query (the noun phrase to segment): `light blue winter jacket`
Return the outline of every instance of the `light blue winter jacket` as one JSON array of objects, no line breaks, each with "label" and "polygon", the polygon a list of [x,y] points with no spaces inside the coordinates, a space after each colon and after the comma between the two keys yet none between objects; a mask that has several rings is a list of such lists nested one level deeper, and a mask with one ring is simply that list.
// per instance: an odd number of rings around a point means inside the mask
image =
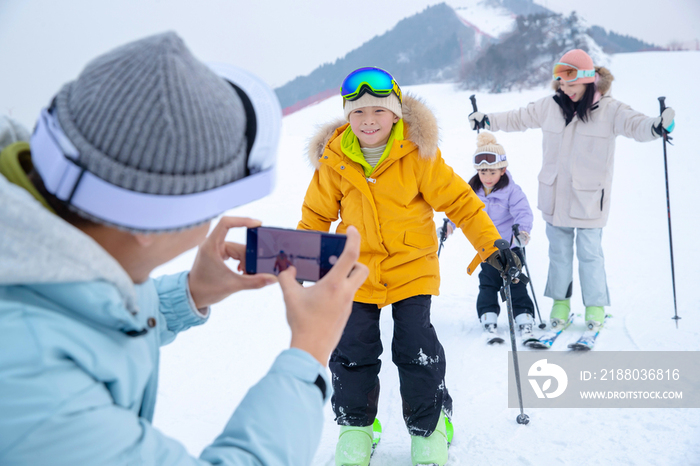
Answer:
[{"label": "light blue winter jacket", "polygon": [[190,456],[182,445],[152,427],[158,372],[159,346],[172,342],[177,333],[207,320],[192,308],[185,273],[164,277],[135,286],[117,262],[93,240],[44,209],[28,193],[0,176],[0,465],[189,465],[200,464],[249,465],[310,465],[322,431],[324,396],[318,386],[330,387],[324,368],[307,353],[293,349],[281,353],[266,376],[247,393],[221,434],[197,459]]}]

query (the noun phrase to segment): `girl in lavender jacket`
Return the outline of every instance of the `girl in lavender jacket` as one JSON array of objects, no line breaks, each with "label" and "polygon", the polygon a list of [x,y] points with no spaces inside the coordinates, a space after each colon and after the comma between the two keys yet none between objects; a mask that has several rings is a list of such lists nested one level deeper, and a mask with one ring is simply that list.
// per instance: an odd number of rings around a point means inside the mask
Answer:
[{"label": "girl in lavender jacket", "polygon": [[[521,188],[513,182],[506,168],[508,164],[504,148],[496,142],[495,136],[490,133],[481,133],[477,139],[477,149],[474,155],[474,166],[478,173],[469,180],[470,186],[485,205],[485,210],[497,228],[502,238],[512,242],[511,250],[523,261],[523,257],[519,245],[525,246],[529,241],[533,220],[533,216],[527,199]],[[500,312],[498,297],[502,284],[501,273],[484,261],[481,265],[479,292],[477,300],[477,313],[486,333],[488,343],[503,342],[497,335],[497,318]],[[515,322],[524,344],[533,339],[534,307],[523,282],[511,285],[511,290]],[[519,224],[520,235],[517,239],[513,237],[512,228],[514,224]],[[452,223],[448,228],[448,236],[454,227]]]},{"label": "girl in lavender jacket", "polygon": [[[524,246],[528,243],[533,223],[533,215],[524,192],[512,179],[506,168],[508,164],[504,148],[497,143],[494,135],[490,133],[481,133],[477,139],[477,149],[474,155],[474,166],[478,172],[468,181],[471,187],[485,205],[485,210],[494,223],[503,239],[510,240],[512,244],[511,248],[522,262],[523,258],[519,244]],[[499,272],[487,263],[481,263],[479,294],[477,300],[477,314],[488,335],[487,341],[492,341],[492,334],[497,333],[497,320],[500,310],[498,296],[503,282]],[[523,281],[511,286],[514,319],[524,344],[533,339],[534,307]],[[520,233],[519,238],[513,238],[512,228],[514,224],[519,224]]]}]

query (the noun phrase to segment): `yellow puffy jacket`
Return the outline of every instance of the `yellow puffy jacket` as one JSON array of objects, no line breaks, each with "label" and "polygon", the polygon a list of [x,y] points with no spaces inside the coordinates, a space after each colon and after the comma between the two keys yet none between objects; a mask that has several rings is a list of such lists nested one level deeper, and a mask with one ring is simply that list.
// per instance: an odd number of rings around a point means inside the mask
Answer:
[{"label": "yellow puffy jacket", "polygon": [[433,215],[433,210],[444,212],[464,233],[478,253],[468,268],[470,274],[478,264],[495,251],[494,242],[501,237],[484,209],[484,205],[466,182],[445,163],[438,147],[438,132],[436,119],[423,103],[405,94],[402,110],[404,134],[393,133],[393,143],[387,156],[366,179],[362,166],[345,155],[341,147],[342,134],[349,125],[344,120],[336,121],[322,127],[309,144],[309,157],[316,170],[305,197],[298,229],[328,232],[332,222],[342,218],[336,233],[345,233],[349,225],[355,225],[362,237],[360,261],[369,267],[369,277],[356,294],[355,301],[376,304],[382,307],[409,297],[423,294],[438,295],[440,280],[437,254],[438,242]]}]

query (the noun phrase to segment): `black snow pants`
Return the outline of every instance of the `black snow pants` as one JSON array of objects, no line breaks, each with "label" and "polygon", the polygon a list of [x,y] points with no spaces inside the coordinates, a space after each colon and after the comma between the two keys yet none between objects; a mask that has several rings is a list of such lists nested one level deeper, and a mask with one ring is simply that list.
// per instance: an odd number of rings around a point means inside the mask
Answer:
[{"label": "black snow pants", "polygon": [[[452,412],[452,400],[447,391],[444,380],[446,366],[444,350],[430,321],[431,295],[418,295],[392,304],[394,331],[392,345],[392,359],[398,368],[404,419],[410,434],[427,437],[435,430],[442,409],[450,417]],[[371,425],[376,417],[380,389],[379,376],[381,364],[379,357],[383,351],[379,324],[380,310],[377,305],[354,302],[351,315],[338,345],[331,356],[329,366],[333,376],[332,380],[334,391],[331,402],[339,425],[361,426]]]},{"label": "black snow pants", "polygon": [[[503,280],[499,272],[494,267],[487,263],[482,263],[479,275],[479,293],[477,299],[477,311],[479,319],[485,313],[489,312],[500,313],[499,298],[499,292],[503,284]],[[534,306],[532,301],[527,292],[527,286],[523,283],[511,284],[511,296],[513,307],[513,317],[525,313],[531,314],[534,318]],[[522,260],[522,253],[520,249],[516,247],[511,250]]]}]

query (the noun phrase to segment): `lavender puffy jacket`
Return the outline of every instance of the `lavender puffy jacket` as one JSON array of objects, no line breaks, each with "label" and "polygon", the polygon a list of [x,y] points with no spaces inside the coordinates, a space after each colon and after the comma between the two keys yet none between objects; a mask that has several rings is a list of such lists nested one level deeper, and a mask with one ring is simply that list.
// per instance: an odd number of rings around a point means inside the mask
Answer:
[{"label": "lavender puffy jacket", "polygon": [[[504,188],[497,190],[486,196],[484,192],[483,187],[475,192],[485,205],[485,210],[497,228],[501,238],[511,242],[512,234],[512,226],[517,223],[520,231],[531,232],[533,224],[533,215],[525,194],[519,186],[513,182],[510,172],[506,171],[506,175],[510,178],[509,184]],[[511,248],[518,246],[517,242],[513,241]],[[454,223],[450,222],[455,229],[456,227]]]},{"label": "lavender puffy jacket", "polygon": [[[530,233],[533,225],[533,215],[526,196],[520,187],[514,183],[511,173],[507,171],[505,176],[509,176],[510,180],[509,184],[505,187],[495,191],[486,196],[482,187],[476,193],[485,205],[485,210],[494,223],[503,239],[510,241],[512,236],[512,225],[518,223],[520,230]],[[512,248],[518,246],[514,240]]]}]

